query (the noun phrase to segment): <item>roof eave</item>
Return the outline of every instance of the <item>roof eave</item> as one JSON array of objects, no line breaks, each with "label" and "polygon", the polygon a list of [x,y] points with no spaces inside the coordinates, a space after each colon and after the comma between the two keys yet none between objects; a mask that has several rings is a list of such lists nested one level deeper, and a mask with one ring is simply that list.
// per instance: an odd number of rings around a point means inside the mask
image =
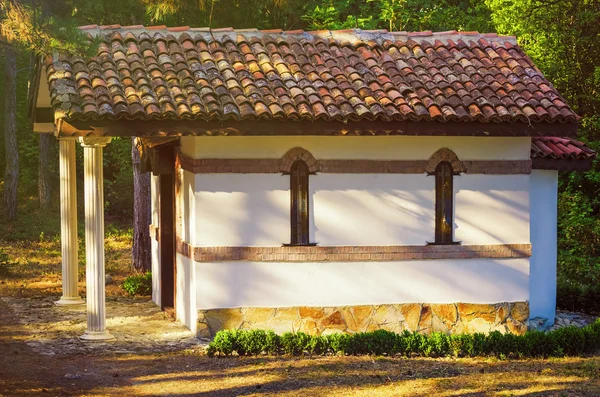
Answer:
[{"label": "roof eave", "polygon": [[593,158],[585,159],[559,159],[545,158],[533,157],[532,160],[532,168],[542,170],[574,171],[588,171],[592,168],[593,164]]},{"label": "roof eave", "polygon": [[576,137],[578,128],[578,123],[514,123],[450,122],[446,123],[418,121],[359,121],[343,122],[339,121],[277,120],[208,121],[196,120],[91,120],[87,121],[71,120],[63,120],[59,132],[59,136],[139,136],[143,137],[158,136],[244,135],[251,136],[320,135],[329,136],[334,135],[396,135],[419,136],[542,136]]}]

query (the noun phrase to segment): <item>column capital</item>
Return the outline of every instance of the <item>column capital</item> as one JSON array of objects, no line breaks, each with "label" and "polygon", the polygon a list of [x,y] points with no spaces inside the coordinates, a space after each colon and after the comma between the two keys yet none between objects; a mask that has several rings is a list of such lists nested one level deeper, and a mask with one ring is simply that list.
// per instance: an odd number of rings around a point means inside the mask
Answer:
[{"label": "column capital", "polygon": [[78,141],[79,139],[79,137],[73,136],[59,136],[57,139],[60,141]]},{"label": "column capital", "polygon": [[79,137],[78,140],[82,147],[103,147],[107,145],[111,140],[113,138],[109,137]]}]

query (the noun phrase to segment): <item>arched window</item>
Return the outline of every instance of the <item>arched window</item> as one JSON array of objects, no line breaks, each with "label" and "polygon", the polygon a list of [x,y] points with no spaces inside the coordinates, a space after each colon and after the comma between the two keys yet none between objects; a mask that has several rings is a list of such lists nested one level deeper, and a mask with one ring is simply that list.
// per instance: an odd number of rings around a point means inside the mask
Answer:
[{"label": "arched window", "polygon": [[435,244],[453,244],[453,169],[451,164],[446,161],[442,161],[437,166],[435,170],[435,187],[436,191],[435,214]]},{"label": "arched window", "polygon": [[308,217],[309,211],[308,185],[309,179],[309,167],[303,160],[296,160],[292,165],[290,171],[291,212],[291,245],[309,245],[309,221]]}]

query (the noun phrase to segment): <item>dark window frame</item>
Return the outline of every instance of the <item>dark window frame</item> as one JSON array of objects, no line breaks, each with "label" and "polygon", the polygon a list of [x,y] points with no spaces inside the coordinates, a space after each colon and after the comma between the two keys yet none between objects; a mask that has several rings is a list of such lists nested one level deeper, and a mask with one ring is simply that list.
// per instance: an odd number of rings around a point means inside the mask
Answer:
[{"label": "dark window frame", "polygon": [[434,245],[457,245],[461,243],[453,240],[454,224],[454,176],[455,174],[451,163],[447,161],[442,161],[436,166],[434,174],[435,176],[435,242],[427,244]]},{"label": "dark window frame", "polygon": [[317,244],[310,243],[309,216],[309,208],[310,204],[309,193],[309,180],[310,170],[305,161],[298,159],[292,165],[289,172],[290,178],[290,243],[283,246],[313,246]]}]

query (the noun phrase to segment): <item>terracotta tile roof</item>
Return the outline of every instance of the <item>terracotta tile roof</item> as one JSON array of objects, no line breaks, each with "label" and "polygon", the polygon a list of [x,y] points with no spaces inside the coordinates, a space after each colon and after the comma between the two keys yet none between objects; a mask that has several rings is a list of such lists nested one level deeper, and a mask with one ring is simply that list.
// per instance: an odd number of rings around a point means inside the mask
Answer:
[{"label": "terracotta tile roof", "polygon": [[597,153],[588,147],[582,142],[573,139],[554,137],[533,137],[532,139],[531,158],[566,159],[592,159],[596,157]]},{"label": "terracotta tile roof", "polygon": [[178,28],[109,25],[100,27],[93,25],[81,28],[102,40],[96,56],[89,59],[62,57],[47,57],[47,74],[55,117],[70,120],[126,119],[133,120],[167,119],[224,121],[257,119],[350,121],[377,120],[460,122],[516,122],[577,123],[578,117],[518,46],[514,38],[474,32],[419,32],[415,33],[359,30],[306,32],[273,30],[267,31],[250,30]]},{"label": "terracotta tile roof", "polygon": [[592,161],[596,158],[597,153],[582,142],[572,139],[556,137],[532,137],[531,153],[531,157],[533,161],[533,168],[542,169],[577,170],[589,170],[592,165]]}]

